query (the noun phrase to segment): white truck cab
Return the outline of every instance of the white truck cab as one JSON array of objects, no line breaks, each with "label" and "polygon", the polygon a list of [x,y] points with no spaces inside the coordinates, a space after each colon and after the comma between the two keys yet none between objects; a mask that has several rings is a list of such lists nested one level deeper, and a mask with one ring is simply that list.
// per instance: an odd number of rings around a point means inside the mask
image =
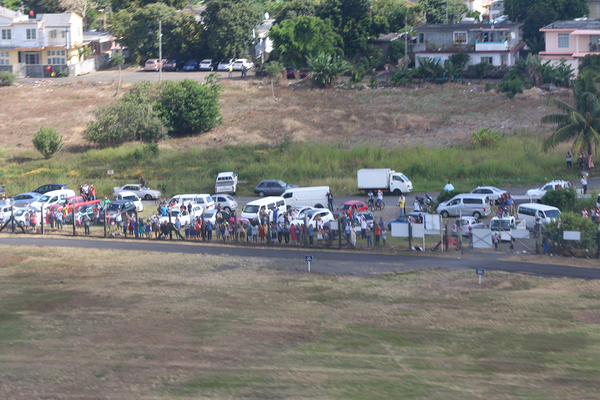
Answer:
[{"label": "white truck cab", "polygon": [[215,186],[215,194],[227,193],[236,194],[238,181],[238,176],[232,172],[222,172],[217,175]]}]

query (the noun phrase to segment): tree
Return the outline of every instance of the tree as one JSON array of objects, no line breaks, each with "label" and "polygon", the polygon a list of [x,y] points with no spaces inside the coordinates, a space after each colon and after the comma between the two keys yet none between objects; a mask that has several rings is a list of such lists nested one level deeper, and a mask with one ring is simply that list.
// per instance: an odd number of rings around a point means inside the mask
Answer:
[{"label": "tree", "polygon": [[196,81],[189,79],[185,79],[179,82],[167,81],[163,83],[162,92],[160,103],[157,108],[157,112],[165,124],[174,135],[184,135],[194,133],[202,133],[207,131],[221,123],[219,101],[221,86],[218,80],[216,82],[212,76],[211,79],[212,84],[201,84]]},{"label": "tree", "polygon": [[544,152],[555,147],[561,143],[574,140],[573,148],[575,152],[583,152],[594,153],[600,143],[600,137],[599,133],[600,127],[600,92],[594,80],[595,75],[589,71],[580,75],[572,84],[573,96],[575,104],[574,107],[559,99],[553,99],[552,103],[563,113],[559,114],[551,114],[542,118],[542,123],[549,123],[558,125],[556,131],[544,142],[543,146]]},{"label": "tree", "polygon": [[387,25],[387,32],[383,32],[381,33],[394,32],[400,32],[405,30],[405,16],[409,25],[416,25],[417,20],[419,13],[419,9],[418,5],[412,2],[404,0],[371,0],[374,21],[380,18],[386,21]]},{"label": "tree", "polygon": [[316,58],[307,58],[308,70],[312,75],[312,81],[319,87],[328,87],[336,81],[338,77],[349,69],[350,65],[344,60],[343,60],[338,56],[335,57],[331,55],[321,53]]},{"label": "tree", "polygon": [[286,71],[286,68],[277,61],[272,61],[267,64],[267,69],[266,67],[267,74],[271,79],[272,96],[275,100],[274,91],[274,83],[278,83],[282,78],[283,73]]},{"label": "tree", "polygon": [[524,40],[543,37],[543,33],[539,32],[539,29],[546,25],[558,20],[570,20],[589,14],[588,0],[504,0],[504,11],[508,14],[511,21],[520,22],[524,22]]},{"label": "tree", "polygon": [[330,19],[336,32],[342,37],[344,43],[343,48],[346,55],[353,57],[358,53],[366,49],[368,37],[371,32],[370,4],[368,0],[326,0],[318,7],[317,16],[323,19]]},{"label": "tree", "polygon": [[111,5],[114,12],[117,12],[121,10],[133,10],[143,8],[149,4],[158,3],[163,3],[168,6],[179,10],[184,8],[188,4],[188,0],[123,0],[110,0]]},{"label": "tree", "polygon": [[[426,13],[426,23],[441,24],[446,22],[446,0],[420,0],[419,5],[422,11]],[[448,23],[459,22],[461,21],[463,16],[468,12],[468,8],[463,0],[448,0]]]},{"label": "tree", "polygon": [[207,3],[206,8],[202,15],[209,46],[214,56],[223,57],[240,57],[248,53],[247,47],[252,41],[253,30],[257,24],[261,21],[261,14],[260,10],[256,4],[249,0],[213,0]]},{"label": "tree", "polygon": [[121,85],[121,67],[124,63],[125,60],[123,54],[119,53],[115,53],[117,54],[114,54],[111,60],[112,65],[117,65],[119,70],[119,75],[118,86],[116,91],[115,96],[117,95],[120,89]]},{"label": "tree", "polygon": [[301,67],[306,65],[307,58],[316,56],[320,53],[328,54],[332,55],[341,50],[343,43],[341,38],[338,34],[334,32],[333,26],[330,20],[325,20],[315,17],[299,17],[292,20],[284,20],[281,24],[273,26],[269,32],[269,36],[273,42],[273,48],[275,52],[281,56],[283,62],[285,66]]},{"label": "tree", "polygon": [[291,0],[284,5],[276,15],[274,24],[279,24],[286,20],[290,19],[294,19],[298,17],[315,17],[317,2],[314,0]]},{"label": "tree", "polygon": [[51,158],[53,155],[63,147],[63,139],[58,133],[56,129],[42,126],[38,132],[33,139],[33,144],[36,150],[38,151],[47,159]]}]

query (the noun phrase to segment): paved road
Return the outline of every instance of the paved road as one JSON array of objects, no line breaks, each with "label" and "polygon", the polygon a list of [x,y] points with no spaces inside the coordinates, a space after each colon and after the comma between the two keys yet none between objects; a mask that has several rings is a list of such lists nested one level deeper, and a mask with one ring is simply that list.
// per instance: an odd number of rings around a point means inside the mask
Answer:
[{"label": "paved road", "polygon": [[371,274],[427,268],[466,269],[484,268],[491,271],[500,271],[531,274],[543,276],[591,279],[600,279],[600,269],[571,267],[548,264],[538,264],[523,262],[508,262],[497,259],[497,254],[482,254],[481,257],[467,258],[418,255],[408,255],[374,254],[355,252],[307,250],[238,247],[223,245],[187,244],[160,242],[146,242],[131,240],[109,240],[41,238],[0,238],[0,245],[23,246],[40,246],[86,248],[122,250],[149,251],[241,257],[257,257],[280,261],[284,268],[294,270],[305,269],[304,255],[308,253],[314,255],[315,261],[312,265],[312,271],[325,274],[367,276]]}]

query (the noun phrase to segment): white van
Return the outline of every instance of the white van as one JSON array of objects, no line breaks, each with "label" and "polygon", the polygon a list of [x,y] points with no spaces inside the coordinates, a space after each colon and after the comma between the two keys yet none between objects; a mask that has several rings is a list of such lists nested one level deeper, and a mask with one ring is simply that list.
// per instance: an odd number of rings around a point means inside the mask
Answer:
[{"label": "white van", "polygon": [[261,210],[265,209],[265,211],[270,217],[270,211],[275,207],[276,207],[280,215],[287,211],[286,202],[284,198],[275,196],[271,196],[249,202],[244,208],[240,216],[242,218],[246,218],[252,223],[258,222]]},{"label": "white van", "polygon": [[328,203],[327,198],[327,194],[329,191],[329,186],[321,186],[319,187],[314,187],[292,188],[287,189],[282,196],[285,200],[288,207],[291,207],[299,205],[309,205],[315,208],[326,208]]},{"label": "white van", "polygon": [[555,220],[560,216],[561,212],[558,208],[551,206],[541,204],[533,203],[525,203],[519,205],[517,211],[517,218],[520,219],[525,220],[528,229],[534,229],[535,225],[535,221],[538,216],[540,218],[540,222],[544,225],[551,221]]},{"label": "white van", "polygon": [[143,204],[140,198],[134,193],[130,191],[122,191],[117,193],[117,200],[127,200],[132,201],[135,205],[138,212],[142,212],[144,209]]},{"label": "white van", "polygon": [[176,204],[186,204],[191,201],[193,205],[194,204],[200,204],[205,210],[214,209],[216,206],[214,201],[211,196],[212,195],[206,194],[180,194],[182,195],[177,195],[170,199],[167,204],[175,203]]},{"label": "white van", "polygon": [[490,200],[488,196],[484,194],[475,194],[468,193],[464,194],[460,194],[445,202],[440,203],[437,209],[437,213],[441,215],[444,219],[450,216],[473,216],[477,218],[489,215],[491,212]]},{"label": "white van", "polygon": [[30,204],[33,207],[42,209],[41,208],[43,204],[44,209],[45,208],[52,205],[57,203],[61,199],[72,196],[75,196],[75,192],[70,189],[62,189],[60,190],[56,190],[47,192]]}]

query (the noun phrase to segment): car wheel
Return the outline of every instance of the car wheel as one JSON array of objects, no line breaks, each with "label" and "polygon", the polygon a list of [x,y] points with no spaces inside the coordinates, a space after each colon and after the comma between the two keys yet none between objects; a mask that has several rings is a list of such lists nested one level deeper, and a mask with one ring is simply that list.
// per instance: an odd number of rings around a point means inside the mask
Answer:
[{"label": "car wheel", "polygon": [[449,213],[446,211],[442,211],[440,215],[444,218],[448,218],[449,217]]},{"label": "car wheel", "polygon": [[396,196],[400,196],[401,192],[401,190],[399,189],[395,189],[393,192],[394,195]]},{"label": "car wheel", "polygon": [[259,194],[259,198],[260,196],[261,198],[265,196],[265,193],[262,191],[261,191],[257,194]]},{"label": "car wheel", "polygon": [[152,196],[148,194],[146,195],[145,195],[144,199],[147,200],[152,200]]},{"label": "car wheel", "polygon": [[231,210],[230,207],[225,207],[224,210],[225,211],[230,214],[231,214]]},{"label": "car wheel", "polygon": [[480,217],[481,219],[481,213],[477,212],[474,212],[473,216],[479,219]]}]

